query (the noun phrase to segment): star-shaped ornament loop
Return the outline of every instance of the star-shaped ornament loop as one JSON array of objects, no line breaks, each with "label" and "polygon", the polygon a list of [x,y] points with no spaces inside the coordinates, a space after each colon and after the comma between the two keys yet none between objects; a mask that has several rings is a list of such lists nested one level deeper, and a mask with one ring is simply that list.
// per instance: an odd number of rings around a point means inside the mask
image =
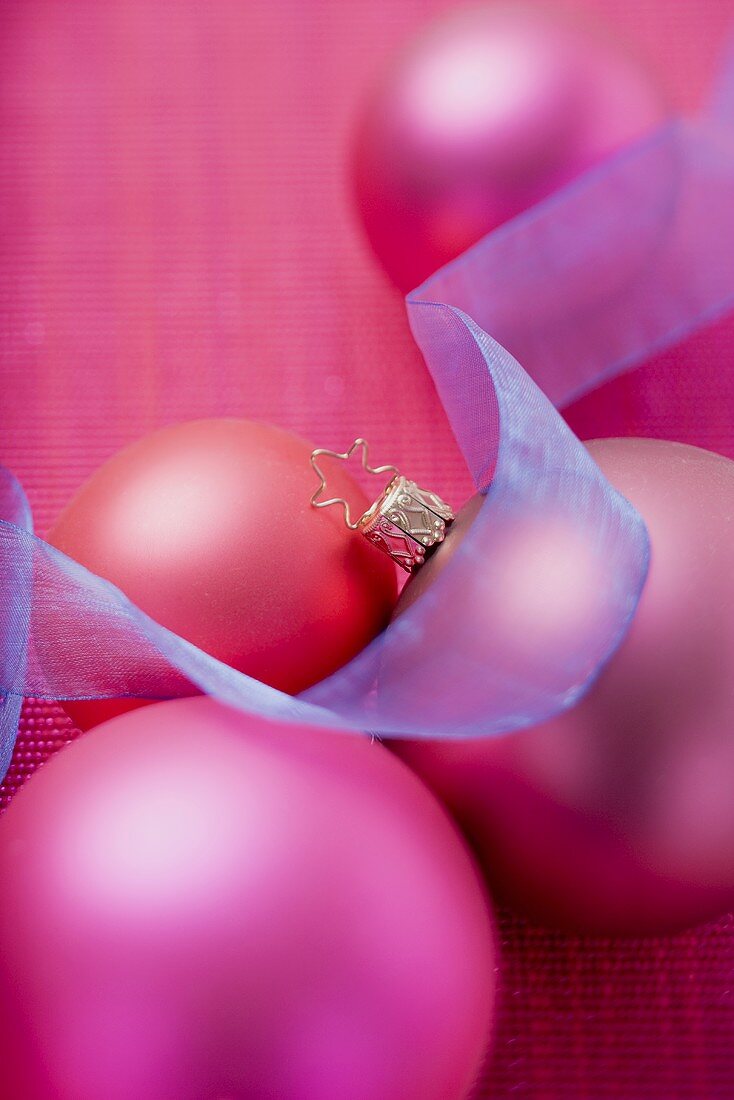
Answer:
[{"label": "star-shaped ornament loop", "polygon": [[362,453],[361,460],[363,469],[369,474],[378,475],[389,473],[398,474],[397,466],[387,465],[376,467],[369,466],[369,446],[366,440],[360,437],[353,442],[346,452],[338,452],[324,448],[318,448],[313,451],[310,458],[311,464],[319,480],[319,485],[311,499],[311,505],[316,508],[324,508],[333,505],[341,505],[344,511],[345,523],[350,530],[358,530],[360,520],[353,522],[348,501],[342,497],[335,497],[327,499],[320,499],[326,489],[327,479],[317,460],[323,456],[347,462],[356,451],[360,449]]}]

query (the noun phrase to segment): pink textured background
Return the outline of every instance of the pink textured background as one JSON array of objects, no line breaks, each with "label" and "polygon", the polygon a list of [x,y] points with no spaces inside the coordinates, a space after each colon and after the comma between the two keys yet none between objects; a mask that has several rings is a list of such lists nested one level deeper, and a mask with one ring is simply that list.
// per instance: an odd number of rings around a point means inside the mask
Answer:
[{"label": "pink textured background", "polygon": [[[428,0],[106,0],[4,0],[0,14],[0,347],[5,397],[0,408],[0,457],[27,485],[41,533],[82,480],[121,445],[163,423],[204,415],[235,414],[274,420],[331,447],[366,434],[380,461],[393,461],[456,501],[469,485],[428,377],[409,336],[401,297],[387,285],[363,242],[349,199],[345,154],[359,93],[393,43],[440,6]],[[581,942],[533,929],[506,913],[502,919],[502,985],[496,1042],[480,1095],[546,1098],[704,1098],[734,1096],[734,920],[672,939],[634,943]],[[580,435],[645,434],[688,441],[734,455],[734,324],[726,321],[578,404],[569,416]],[[700,102],[733,11],[730,0],[587,0],[654,59],[675,104],[688,108]],[[75,733],[57,707],[29,703],[4,799],[43,758]]]}]

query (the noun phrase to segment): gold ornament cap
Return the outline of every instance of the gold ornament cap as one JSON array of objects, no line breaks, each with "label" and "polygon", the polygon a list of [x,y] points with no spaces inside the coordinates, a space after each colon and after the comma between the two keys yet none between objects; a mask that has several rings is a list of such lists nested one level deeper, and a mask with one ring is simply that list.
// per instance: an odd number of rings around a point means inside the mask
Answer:
[{"label": "gold ornament cap", "polygon": [[[455,518],[453,511],[437,494],[422,488],[404,476],[392,464],[373,468],[368,463],[369,445],[363,438],[357,438],[346,452],[336,452],[320,447],[311,453],[311,464],[320,482],[311,499],[312,507],[319,508],[339,505],[343,507],[346,526],[361,533],[376,547],[386,553],[409,574],[416,571],[445,537],[447,528]],[[346,461],[359,449],[362,453],[362,466],[367,473],[377,475],[390,472],[394,475],[379,497],[356,522],[352,520],[348,502],[343,497],[320,499],[326,489],[327,479],[317,460],[323,456]]]}]

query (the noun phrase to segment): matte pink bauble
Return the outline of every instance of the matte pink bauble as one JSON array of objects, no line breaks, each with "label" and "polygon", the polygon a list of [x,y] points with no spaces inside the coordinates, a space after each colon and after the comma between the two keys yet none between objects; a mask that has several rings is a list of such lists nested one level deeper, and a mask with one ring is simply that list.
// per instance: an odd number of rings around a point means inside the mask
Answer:
[{"label": "matte pink bauble", "polygon": [[[357,533],[348,530],[337,511],[315,511],[309,504],[315,485],[309,460],[313,445],[272,425],[239,419],[207,419],[179,424],[153,433],[117,454],[92,475],[58,519],[47,538],[53,545],[114,584],[154,619],[229,665],[281,690],[295,694],[335,671],[357,653],[386,625],[396,597],[395,568]],[[66,708],[82,729],[141,704],[128,700],[71,701]],[[369,501],[340,463],[328,471],[334,495],[350,498],[356,511],[367,508]]]},{"label": "matte pink bauble", "polygon": [[[496,891],[539,921],[585,931],[639,934],[673,930],[720,914],[734,905],[734,468],[732,461],[697,448],[652,440],[622,439],[593,442],[588,447],[610,481],[636,506],[648,524],[653,549],[650,574],[628,636],[581,704],[556,719],[514,735],[470,742],[403,744],[399,752],[447,802],[474,840]],[[447,561],[442,549],[417,576],[425,584]]]},{"label": "matte pink bauble", "polygon": [[358,207],[374,250],[392,279],[406,292],[500,224],[533,205],[661,121],[664,111],[660,89],[646,69],[605,31],[540,6],[520,3],[485,3],[455,10],[433,21],[399,53],[368,100],[355,138],[353,170]]},{"label": "matte pink bauble", "polygon": [[73,744],[30,779],[0,822],[0,1050],[4,1095],[31,1100],[266,1100],[456,1100],[465,1096],[480,1067],[488,1036],[493,999],[494,959],[491,919],[478,873],[449,816],[415,776],[379,744],[346,734],[267,724],[201,698],[162,703],[115,718]]}]

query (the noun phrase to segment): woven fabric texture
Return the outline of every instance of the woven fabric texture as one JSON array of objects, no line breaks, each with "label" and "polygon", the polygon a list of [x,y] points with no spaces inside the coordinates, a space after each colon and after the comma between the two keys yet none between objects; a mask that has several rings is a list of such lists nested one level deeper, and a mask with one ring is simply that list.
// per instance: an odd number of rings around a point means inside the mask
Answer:
[{"label": "woven fabric texture", "polygon": [[[0,177],[0,361],[7,398],[0,410],[0,459],[25,483],[41,534],[87,474],[121,446],[160,425],[198,416],[233,414],[272,420],[332,448],[365,434],[380,460],[394,462],[453,501],[469,495],[470,482],[407,325],[402,297],[388,284],[365,244],[349,198],[349,144],[360,95],[390,48],[442,5],[429,0],[222,0],[67,0],[6,0],[0,14],[0,101],[3,170]],[[529,927],[511,914],[501,914],[501,989],[494,1047],[477,1097],[721,1099],[734,1096],[734,923],[731,919],[666,940],[618,943],[576,940]],[[580,436],[652,435],[706,446],[734,457],[734,323],[726,320],[577,403],[567,414]],[[619,31],[652,57],[676,107],[694,108],[705,92],[731,17],[731,0],[587,0]],[[77,734],[58,706],[29,700],[24,710],[14,762],[1,791],[3,805],[41,762]]]}]

